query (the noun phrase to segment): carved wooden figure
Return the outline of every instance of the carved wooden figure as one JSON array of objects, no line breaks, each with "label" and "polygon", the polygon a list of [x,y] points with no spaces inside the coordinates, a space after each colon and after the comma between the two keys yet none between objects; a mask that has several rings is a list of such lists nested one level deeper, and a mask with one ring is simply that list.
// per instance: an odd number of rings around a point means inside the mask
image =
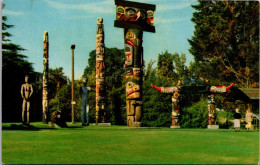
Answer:
[{"label": "carved wooden figure", "polygon": [[105,82],[105,68],[104,57],[105,53],[104,36],[104,29],[103,20],[102,18],[98,18],[97,21],[97,25],[96,44],[96,123],[100,123],[100,122],[104,123],[105,121],[105,114],[106,116],[105,107],[105,86],[104,88]]},{"label": "carved wooden figure", "polygon": [[42,101],[43,115],[42,122],[44,123],[48,123],[48,76],[49,60],[48,62],[49,54],[49,41],[48,32],[46,31],[44,32],[43,47],[43,81],[43,90]]},{"label": "carved wooden figure", "polygon": [[158,87],[152,84],[151,85],[151,86],[159,91],[159,92],[164,93],[173,94],[172,97],[172,126],[180,126],[180,117],[179,100],[179,91],[180,91],[179,87]]},{"label": "carved wooden figure", "polygon": [[214,93],[224,93],[228,91],[234,84],[232,83],[231,85],[226,87],[227,86],[221,85],[223,86],[210,86],[209,89],[210,95],[208,95],[208,125],[216,125],[216,121],[215,106]]},{"label": "carved wooden figure", "polygon": [[124,28],[124,34],[125,56],[126,83],[126,96],[127,118],[127,127],[141,127],[142,122],[142,111],[143,107],[142,102],[142,94],[143,60],[143,50],[142,43],[143,31],[154,32],[156,31],[153,25],[153,18],[155,9],[155,5],[133,2],[129,1],[115,0],[115,4],[117,5],[116,14],[116,19],[114,25],[116,27]]},{"label": "carved wooden figure", "polygon": [[[23,99],[22,108],[22,123],[25,124],[29,124],[30,120],[29,119],[30,103],[30,99],[33,93],[33,89],[32,85],[28,82],[29,77],[26,74],[25,79],[25,84],[22,84],[21,89],[21,95]],[[25,122],[25,118],[24,115],[26,111],[27,116],[27,120]]]}]

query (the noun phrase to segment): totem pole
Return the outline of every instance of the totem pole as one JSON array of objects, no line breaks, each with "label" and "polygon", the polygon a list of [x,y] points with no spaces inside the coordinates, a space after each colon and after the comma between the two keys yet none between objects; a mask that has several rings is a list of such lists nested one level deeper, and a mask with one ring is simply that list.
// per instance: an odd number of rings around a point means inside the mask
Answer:
[{"label": "totem pole", "polygon": [[102,18],[98,18],[97,21],[97,25],[96,44],[96,124],[101,122],[104,123],[105,121],[105,114],[106,116],[105,107],[105,69],[104,56],[105,52],[104,37],[104,31],[103,20]]},{"label": "totem pole", "polygon": [[43,47],[43,96],[42,101],[43,111],[43,115],[42,122],[46,124],[48,123],[48,68],[49,63],[48,59],[49,53],[49,43],[48,32],[46,31],[44,32]]},{"label": "totem pole", "polygon": [[[172,97],[172,124],[171,128],[180,128],[180,117],[179,100],[179,94],[180,88],[178,87],[158,87],[152,84],[151,85],[152,87],[156,89],[161,93],[168,93],[173,94]],[[180,84],[180,81],[179,82]]]},{"label": "totem pole", "polygon": [[114,25],[116,27],[124,28],[125,59],[126,81],[126,97],[127,119],[127,127],[141,127],[142,113],[142,93],[143,61],[143,50],[142,43],[143,31],[151,32],[155,32],[155,28],[153,25],[154,17],[155,5],[126,1],[119,0],[115,0],[115,4],[117,5],[116,14],[116,19]]},{"label": "totem pole", "polygon": [[214,93],[226,93],[234,84],[232,83],[231,85],[227,87],[222,85],[223,86],[211,86],[206,88],[206,89],[209,88],[208,103],[208,128],[217,129],[218,129],[218,125],[216,125],[216,121],[215,106]]}]

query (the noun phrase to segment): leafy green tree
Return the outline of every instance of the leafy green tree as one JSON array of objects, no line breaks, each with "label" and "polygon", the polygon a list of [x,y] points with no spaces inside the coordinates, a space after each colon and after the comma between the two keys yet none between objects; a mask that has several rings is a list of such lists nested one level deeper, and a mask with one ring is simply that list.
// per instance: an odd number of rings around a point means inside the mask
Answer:
[{"label": "leafy green tree", "polygon": [[167,78],[172,80],[172,79],[176,77],[176,73],[174,71],[175,68],[173,63],[174,57],[174,56],[167,51],[166,51],[163,53],[158,55],[158,61],[157,65],[158,69],[158,75],[161,77],[167,77]]},{"label": "leafy green tree", "polygon": [[[8,17],[4,16],[2,18],[2,56],[2,94],[3,98],[2,103],[3,121],[21,121],[21,111],[22,99],[20,93],[21,86],[24,82],[25,75],[29,75],[29,79],[30,83],[33,83],[37,75],[33,68],[31,63],[26,60],[27,56],[21,53],[26,50],[19,45],[12,43],[9,37],[13,36],[6,30],[15,26],[6,24],[7,18]],[[34,83],[33,85],[34,89],[35,87]]]},{"label": "leafy green tree", "polygon": [[57,68],[53,68],[55,69],[49,68],[49,76],[48,91],[49,99],[50,99],[54,98],[56,93],[57,93],[58,89],[60,88],[67,83],[66,78],[66,77],[63,72],[63,68],[61,67]]},{"label": "leafy green tree", "polygon": [[147,66],[145,70],[146,75],[143,84],[143,117],[142,121],[144,126],[157,127],[167,126],[168,128],[171,124],[171,109],[172,111],[171,102],[171,95],[169,94],[160,94],[158,91],[151,87],[151,84],[155,84],[157,86],[171,86],[171,81],[166,77],[159,76],[159,74],[157,68],[152,68],[154,61],[150,61]]},{"label": "leafy green tree", "polygon": [[180,80],[188,76],[188,69],[186,65],[185,66],[186,58],[185,54],[182,54],[181,57],[178,53],[174,53],[176,54],[173,54],[173,60],[175,65],[176,75],[176,79]]},{"label": "leafy green tree", "polygon": [[198,5],[191,6],[197,11],[193,13],[192,21],[195,23],[195,29],[194,34],[189,41],[191,46],[190,53],[194,56],[196,67],[200,67],[197,71],[206,79],[210,78],[218,79],[224,82],[232,82],[236,80],[239,86],[250,87],[252,83],[258,83],[259,67],[259,53],[258,55],[259,47],[259,3],[255,1],[246,2],[240,1],[199,1]]},{"label": "leafy green tree", "polygon": [[184,107],[182,108],[181,127],[186,128],[206,128],[208,123],[208,116],[207,103],[207,99],[203,98],[200,101],[194,104],[190,107]]},{"label": "leafy green tree", "polygon": [[[69,84],[65,84],[59,89],[55,95],[55,97],[50,100],[49,109],[50,116],[54,111],[60,111],[62,116],[65,121],[72,121],[71,114],[71,83]],[[79,89],[80,89],[81,83],[81,82],[77,80],[75,81],[74,82],[74,99],[76,102],[76,104],[74,106],[74,121],[79,122],[81,121],[81,112],[80,105],[81,101]]]}]

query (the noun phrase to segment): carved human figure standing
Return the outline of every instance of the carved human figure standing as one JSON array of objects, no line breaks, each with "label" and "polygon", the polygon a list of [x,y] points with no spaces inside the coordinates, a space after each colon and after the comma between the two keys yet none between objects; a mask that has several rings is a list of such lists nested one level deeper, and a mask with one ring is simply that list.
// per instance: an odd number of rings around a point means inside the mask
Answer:
[{"label": "carved human figure standing", "polygon": [[[21,89],[21,95],[23,99],[22,108],[22,123],[25,124],[29,124],[29,117],[30,103],[30,99],[33,93],[33,89],[32,85],[28,83],[29,78],[26,74],[25,79],[25,84],[22,84]],[[26,110],[27,117],[27,121],[25,121],[24,115],[25,111]]]},{"label": "carved human figure standing", "polygon": [[82,126],[85,126],[89,125],[89,111],[88,96],[88,91],[92,90],[91,89],[91,88],[86,86],[87,84],[87,79],[84,78],[83,81],[83,86],[81,86],[80,91],[82,97],[81,102],[81,108],[82,116],[81,114],[82,120]]}]

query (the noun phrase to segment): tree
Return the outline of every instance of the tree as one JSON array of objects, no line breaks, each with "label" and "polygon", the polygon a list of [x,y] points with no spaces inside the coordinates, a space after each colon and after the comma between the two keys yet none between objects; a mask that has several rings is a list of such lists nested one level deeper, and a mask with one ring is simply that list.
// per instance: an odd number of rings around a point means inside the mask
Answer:
[{"label": "tree", "polygon": [[63,72],[63,68],[61,67],[57,68],[53,68],[55,69],[50,68],[49,71],[49,78],[48,89],[48,93],[49,99],[50,99],[54,98],[59,88],[60,88],[67,83],[66,78],[66,77]]},{"label": "tree", "polygon": [[[252,83],[259,82],[258,78],[259,70],[259,57],[258,53],[259,49],[259,3],[255,1],[246,2],[228,1],[199,1],[199,4],[191,6],[197,11],[193,13],[192,20],[195,24],[194,36],[189,40],[188,40],[191,46],[190,52],[194,57],[196,66],[201,69],[198,69],[204,78],[209,78],[220,79],[221,81],[230,83],[236,80],[239,86],[244,87],[250,87]],[[212,73],[214,76],[210,77]]]},{"label": "tree", "polygon": [[176,75],[178,80],[180,80],[188,76],[188,69],[186,65],[185,66],[186,59],[185,54],[182,54],[181,57],[178,53],[174,53],[176,54],[173,54],[173,60],[175,65]]},{"label": "tree", "polygon": [[164,77],[158,73],[158,72],[157,68],[152,68],[154,61],[150,61],[147,66],[145,70],[146,76],[145,75],[145,80],[143,82],[143,117],[142,121],[144,126],[156,127],[158,126],[160,127],[165,126],[169,127],[171,124],[171,95],[160,94],[158,91],[151,87],[151,84],[155,84],[159,86],[171,86],[172,83],[168,77]]},{"label": "tree", "polygon": [[[71,121],[71,83],[69,84],[64,84],[56,93],[54,98],[50,99],[49,110],[50,116],[53,112],[57,111],[60,111],[63,119],[66,121]],[[81,99],[79,89],[80,91],[81,82],[80,82],[76,80],[74,83],[74,97],[76,101],[76,103],[74,106],[74,118],[76,122],[82,121],[81,120],[81,108],[80,110]]]},{"label": "tree", "polygon": [[[31,63],[26,60],[27,56],[20,53],[26,50],[19,45],[12,43],[9,37],[13,36],[6,30],[15,26],[6,24],[7,18],[8,17],[4,16],[2,18],[3,21],[2,26],[2,42],[3,40],[2,47],[3,51],[2,52],[2,81],[2,94],[3,98],[2,103],[3,121],[21,121],[21,111],[22,99],[20,93],[21,86],[24,82],[25,75],[29,75],[29,79],[30,83],[33,83],[37,74],[34,70]],[[33,85],[34,89],[35,87],[34,83]]]},{"label": "tree", "polygon": [[208,123],[208,116],[207,103],[207,99],[200,98],[202,99],[198,102],[194,104],[190,107],[184,107],[182,108],[181,127],[186,128],[206,128],[206,127]]},{"label": "tree", "polygon": [[172,54],[168,53],[168,51],[166,51],[163,53],[158,55],[158,61],[157,65],[158,69],[158,73],[160,77],[167,77],[168,79],[172,79],[176,76],[174,72],[174,68],[175,69],[173,64],[173,60],[174,58]]}]

